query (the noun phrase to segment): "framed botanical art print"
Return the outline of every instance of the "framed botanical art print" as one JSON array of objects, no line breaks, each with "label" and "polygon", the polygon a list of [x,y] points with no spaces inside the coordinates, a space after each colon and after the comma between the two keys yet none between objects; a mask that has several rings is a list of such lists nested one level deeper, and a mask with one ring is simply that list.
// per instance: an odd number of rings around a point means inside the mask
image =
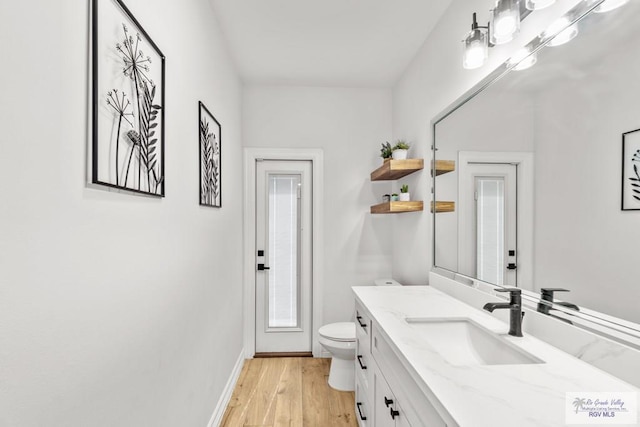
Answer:
[{"label": "framed botanical art print", "polygon": [[92,0],[92,122],[91,183],[161,197],[165,195],[164,153],[165,103],[165,56],[121,0]]},{"label": "framed botanical art print", "polygon": [[640,210],[640,129],[623,133],[622,162],[622,210]]},{"label": "framed botanical art print", "polygon": [[200,205],[215,207],[222,207],[221,182],[221,125],[205,106],[202,102],[199,102],[199,124],[200,180]]}]

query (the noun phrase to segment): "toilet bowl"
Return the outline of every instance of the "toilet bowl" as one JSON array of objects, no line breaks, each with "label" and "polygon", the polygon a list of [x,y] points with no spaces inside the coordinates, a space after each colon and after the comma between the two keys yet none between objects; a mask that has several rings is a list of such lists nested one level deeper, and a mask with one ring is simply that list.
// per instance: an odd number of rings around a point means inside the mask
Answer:
[{"label": "toilet bowl", "polygon": [[[331,353],[332,357],[330,372],[328,382],[331,387],[338,390],[347,391],[353,391],[355,387],[355,361],[356,339],[356,327],[354,322],[340,322],[323,326],[319,330],[319,342],[325,349]],[[379,279],[374,281],[375,286],[400,286],[401,284],[391,279]]]},{"label": "toilet bowl", "polygon": [[326,325],[319,329],[319,342],[325,349],[331,353],[332,357],[328,383],[332,388],[343,391],[354,391],[355,385],[355,368],[354,364],[356,345],[356,330],[355,323],[351,322],[340,322]]}]

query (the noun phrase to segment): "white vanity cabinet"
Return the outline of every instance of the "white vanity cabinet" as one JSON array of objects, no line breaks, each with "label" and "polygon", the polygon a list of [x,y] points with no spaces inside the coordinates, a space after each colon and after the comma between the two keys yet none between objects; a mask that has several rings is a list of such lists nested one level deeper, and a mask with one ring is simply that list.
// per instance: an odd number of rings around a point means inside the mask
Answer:
[{"label": "white vanity cabinet", "polygon": [[356,334],[355,383],[356,416],[360,427],[367,427],[372,426],[373,414],[372,405],[373,401],[372,374],[372,359],[370,347],[371,339],[371,316],[360,305],[356,305]]},{"label": "white vanity cabinet", "polygon": [[368,311],[360,304],[356,302],[356,355],[355,366],[356,372],[355,387],[356,415],[360,427],[454,427],[458,425],[453,422],[447,423],[441,418],[428,397],[418,386],[413,377],[398,358]]}]

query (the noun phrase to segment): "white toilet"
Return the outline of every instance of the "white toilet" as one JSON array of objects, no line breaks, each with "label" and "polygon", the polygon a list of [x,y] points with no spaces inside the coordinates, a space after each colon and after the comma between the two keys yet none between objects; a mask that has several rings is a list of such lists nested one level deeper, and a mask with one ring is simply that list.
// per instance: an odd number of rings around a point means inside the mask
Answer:
[{"label": "white toilet", "polygon": [[[319,330],[319,342],[332,356],[330,371],[328,382],[332,388],[343,391],[354,391],[355,385],[355,361],[356,339],[356,327],[354,322],[339,322],[322,326]],[[376,286],[390,286],[388,285],[400,286],[398,282],[388,279],[379,279],[374,282]]]},{"label": "white toilet", "polygon": [[332,388],[343,391],[353,391],[355,386],[355,368],[354,364],[356,345],[356,328],[354,322],[340,322],[326,325],[319,329],[319,342],[332,356],[330,371],[328,382]]}]

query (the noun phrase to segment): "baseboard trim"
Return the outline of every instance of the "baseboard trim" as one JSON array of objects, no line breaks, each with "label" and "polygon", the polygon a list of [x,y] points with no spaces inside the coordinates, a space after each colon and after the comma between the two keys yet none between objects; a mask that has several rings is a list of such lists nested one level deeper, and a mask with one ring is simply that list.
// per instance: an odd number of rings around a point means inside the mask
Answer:
[{"label": "baseboard trim", "polygon": [[218,427],[222,420],[227,406],[229,402],[243,367],[245,359],[244,356],[244,348],[240,353],[233,370],[230,376],[208,424],[208,427]]},{"label": "baseboard trim", "polygon": [[261,353],[255,353],[254,358],[270,358],[291,357],[313,357],[312,352],[263,352]]}]

